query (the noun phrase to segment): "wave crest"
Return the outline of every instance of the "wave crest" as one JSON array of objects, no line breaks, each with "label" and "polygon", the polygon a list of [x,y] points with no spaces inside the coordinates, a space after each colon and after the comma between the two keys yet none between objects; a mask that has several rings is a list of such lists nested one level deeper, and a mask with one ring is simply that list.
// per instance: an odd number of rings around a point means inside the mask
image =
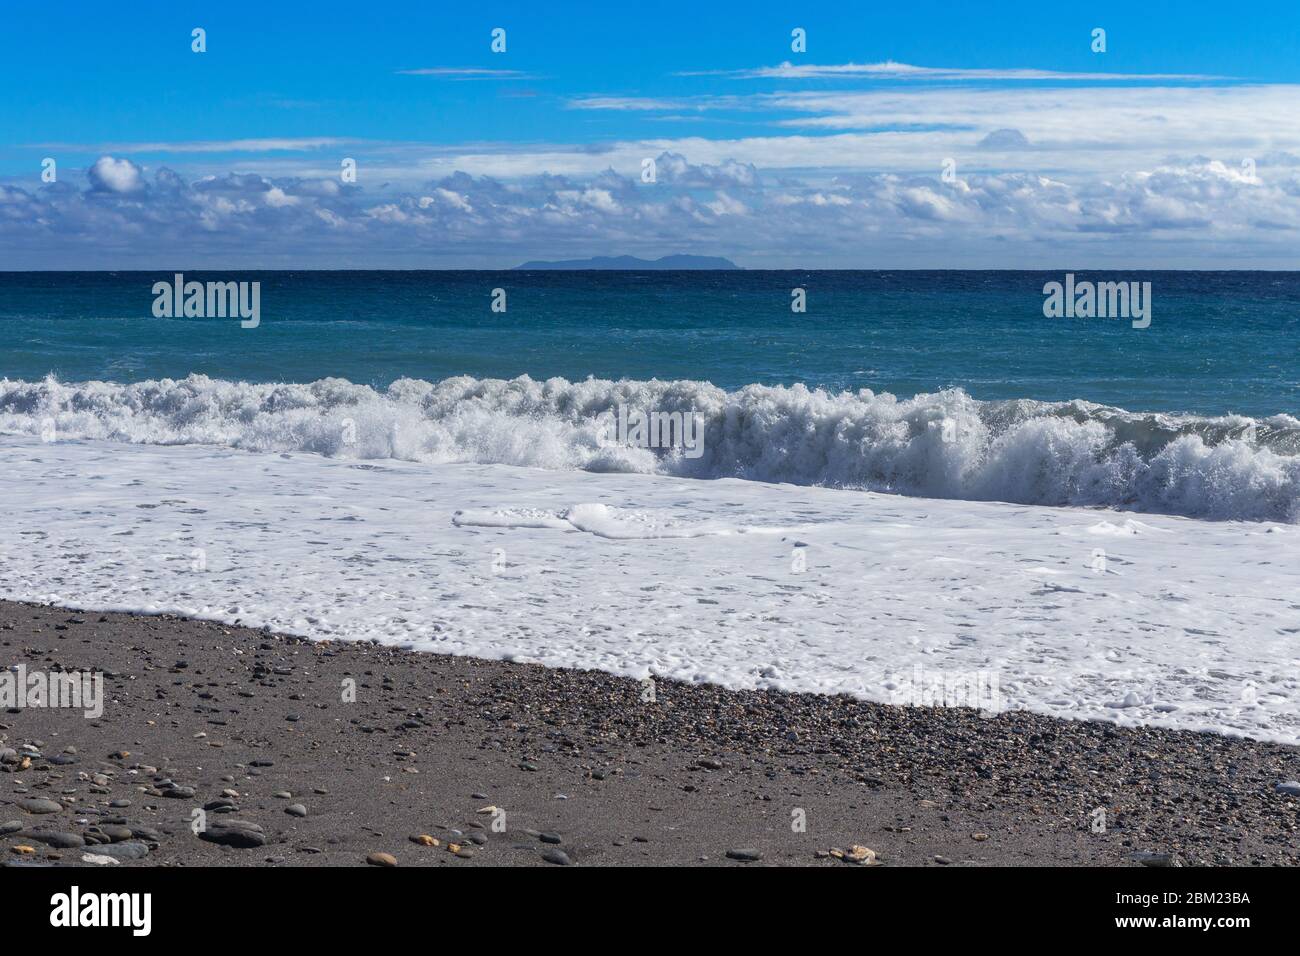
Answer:
[{"label": "wave crest", "polygon": [[[1300,521],[1300,420],[1284,414],[1265,419],[1136,413],[1086,402],[976,401],[959,388],[899,400],[892,394],[753,385],[730,393],[706,382],[450,378],[436,383],[404,378],[381,390],[335,378],[303,384],[250,384],[194,376],[128,384],[0,380],[0,430],[38,435],[52,423],[58,437],[159,444],[216,444],[259,452],[309,452],[332,457],[505,464],[552,469],[652,473],[704,479],[725,477],[881,491],[910,495],[1045,505],[1096,505],[1215,519]],[[605,437],[611,410],[622,404],[633,410],[698,413],[703,423],[703,454],[693,459],[672,450],[613,445]]]}]

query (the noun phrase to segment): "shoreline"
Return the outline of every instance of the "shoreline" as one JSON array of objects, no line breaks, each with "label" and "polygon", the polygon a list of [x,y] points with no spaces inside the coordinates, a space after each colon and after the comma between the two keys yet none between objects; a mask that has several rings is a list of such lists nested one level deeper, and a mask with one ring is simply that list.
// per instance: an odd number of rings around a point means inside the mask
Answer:
[{"label": "shoreline", "polygon": [[[0,856],[3,862],[105,865],[365,865],[371,854],[388,854],[400,865],[846,865],[831,851],[868,847],[881,865],[1294,865],[1300,862],[1300,798],[1277,791],[1276,784],[1300,778],[1300,748],[1199,732],[1125,727],[1012,711],[988,717],[960,708],[909,708],[848,698],[657,681],[650,696],[644,683],[610,674],[410,651],[371,643],[322,642],[185,618],[85,611],[0,601],[0,663],[36,670],[103,671],[106,701],[98,721],[66,709],[0,710]],[[197,809],[207,814],[205,839],[190,830]],[[1105,811],[1105,832],[1094,832],[1097,807]],[[348,680],[355,681],[355,702],[344,701]]]}]

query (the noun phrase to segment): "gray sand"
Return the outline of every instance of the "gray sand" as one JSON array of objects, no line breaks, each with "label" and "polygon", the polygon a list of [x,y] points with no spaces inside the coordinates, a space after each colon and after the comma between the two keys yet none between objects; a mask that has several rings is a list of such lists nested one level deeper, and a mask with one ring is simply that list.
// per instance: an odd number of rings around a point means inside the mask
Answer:
[{"label": "gray sand", "polygon": [[[66,709],[0,710],[0,860],[81,864],[86,854],[120,859],[95,865],[365,865],[372,854],[388,854],[400,866],[704,864],[847,866],[832,850],[901,865],[1294,864],[1300,861],[1300,798],[1275,788],[1300,776],[1300,749],[1196,733],[1128,729],[1013,712],[986,719],[965,709],[890,707],[850,699],[659,682],[654,688],[608,674],[423,654],[365,644],[316,644],[244,628],[171,618],[85,612],[0,602],[0,666],[105,671],[106,704],[98,721]],[[191,831],[193,810],[207,806],[204,839]],[[1105,832],[1093,832],[1097,807],[1105,810]],[[347,681],[355,681],[355,702],[344,701]]]}]

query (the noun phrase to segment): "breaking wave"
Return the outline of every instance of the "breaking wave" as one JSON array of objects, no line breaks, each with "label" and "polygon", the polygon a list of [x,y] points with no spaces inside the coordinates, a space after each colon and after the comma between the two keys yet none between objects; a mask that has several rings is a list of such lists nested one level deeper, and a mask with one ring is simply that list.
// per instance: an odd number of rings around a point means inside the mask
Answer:
[{"label": "breaking wave", "polygon": [[[315,453],[338,458],[494,463],[562,470],[649,473],[704,479],[727,477],[955,499],[996,500],[1038,505],[1089,505],[1217,519],[1300,521],[1300,420],[1282,413],[1265,419],[1141,413],[1085,402],[977,401],[957,388],[900,400],[891,394],[752,385],[729,392],[705,382],[450,378],[436,383],[404,378],[381,390],[335,378],[304,384],[250,384],[194,376],[129,384],[0,380],[0,431],[151,444],[217,444],[250,451]],[[698,413],[703,428],[702,455],[614,444],[607,439],[610,414],[619,405],[642,411]]]}]

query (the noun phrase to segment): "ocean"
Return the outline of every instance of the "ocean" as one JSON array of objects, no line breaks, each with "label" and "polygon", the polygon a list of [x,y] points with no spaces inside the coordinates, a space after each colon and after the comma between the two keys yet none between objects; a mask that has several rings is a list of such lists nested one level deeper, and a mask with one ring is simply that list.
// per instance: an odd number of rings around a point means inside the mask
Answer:
[{"label": "ocean", "polygon": [[[305,383],[332,376],[381,389],[401,377],[436,381],[450,377],[692,380],[732,390],[753,384],[888,392],[903,398],[958,387],[977,400],[1085,401],[1141,412],[1266,416],[1300,411],[1300,272],[1151,272],[1109,275],[1078,273],[1078,279],[1151,281],[1154,301],[1151,327],[1138,331],[1127,321],[1043,318],[1043,286],[1064,273],[1020,272],[317,272],[185,273],[186,280],[260,281],[263,325],[252,331],[218,319],[153,319],[153,282],[173,279],[172,273],[0,273],[0,373],[11,379],[134,382],[199,374],[232,381]],[[791,312],[791,289],[806,289],[807,312]],[[491,312],[492,289],[506,290],[506,312]]]},{"label": "ocean", "polygon": [[[1208,518],[1295,520],[1300,483],[1300,273],[1142,273],[1153,292],[1148,328],[1121,318],[1046,318],[1043,287],[1061,275],[1023,272],[371,272],[269,273],[186,275],[186,281],[260,282],[260,324],[247,329],[235,318],[154,318],[152,285],[173,276],[144,273],[0,273],[0,428],[35,432],[43,421],[70,437],[169,443],[208,442],[248,449],[664,474],[701,478],[733,477],[961,499],[1111,506]],[[696,458],[611,450],[598,442],[598,417],[621,404],[703,416],[704,454]],[[806,312],[791,311],[794,289],[803,289]],[[494,290],[502,290],[503,311],[493,311]]]},{"label": "ocean", "polygon": [[[1162,273],[1074,277],[1151,282],[1150,326],[1136,329],[1127,318],[1046,318],[1043,287],[1063,272],[750,272],[703,273],[341,272],[184,274],[187,281],[260,282],[260,322],[248,329],[236,318],[154,318],[154,273],[0,273],[1,595],[77,607],[180,613],[338,640],[370,639],[428,650],[750,687],[821,691],[906,704],[946,687],[995,688],[983,706],[1300,741],[1295,643],[1300,632],[1300,359],[1296,347],[1300,276],[1290,273]],[[664,413],[700,426],[692,449],[611,438],[610,425],[631,411]],[[806,312],[791,311],[793,289],[804,289]]]}]

